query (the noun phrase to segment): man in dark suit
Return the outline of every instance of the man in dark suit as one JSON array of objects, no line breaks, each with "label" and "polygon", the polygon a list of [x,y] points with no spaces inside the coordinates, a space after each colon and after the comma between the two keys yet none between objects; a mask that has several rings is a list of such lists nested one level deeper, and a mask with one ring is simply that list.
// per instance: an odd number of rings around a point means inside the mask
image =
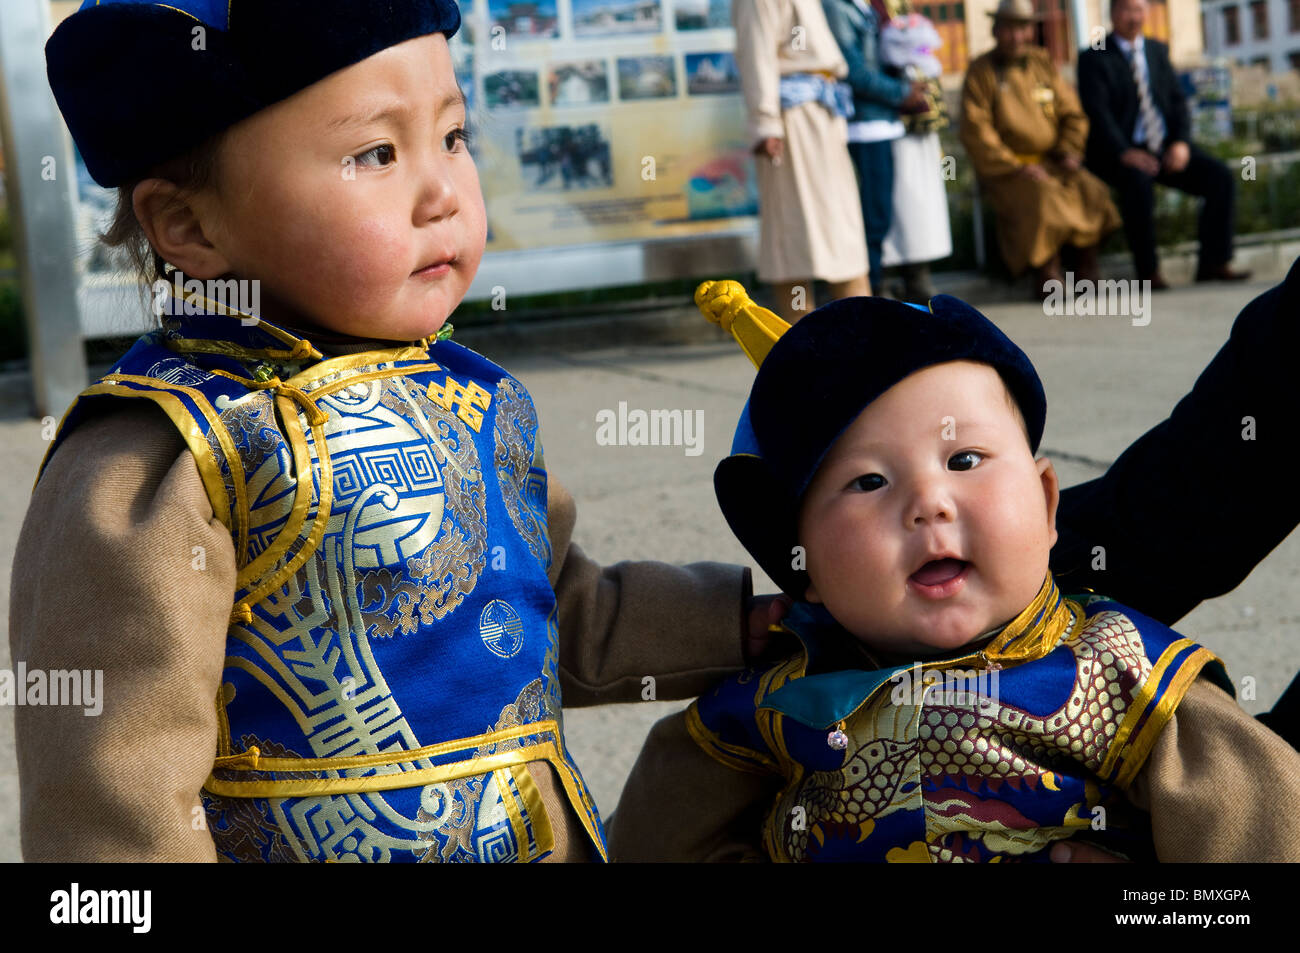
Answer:
[{"label": "man in dark suit", "polygon": [[1230,268],[1235,220],[1235,181],[1226,166],[1189,143],[1189,120],[1186,102],[1171,65],[1166,44],[1142,36],[1147,7],[1146,0],[1111,0],[1110,10],[1113,29],[1100,49],[1081,51],[1077,71],[1080,97],[1091,124],[1086,153],[1087,167],[1117,190],[1127,237],[1140,279],[1150,279],[1155,290],[1169,286],[1159,272],[1153,212],[1155,182],[1204,198],[1199,220],[1200,251],[1196,279],[1202,281],[1246,279],[1250,274]]}]

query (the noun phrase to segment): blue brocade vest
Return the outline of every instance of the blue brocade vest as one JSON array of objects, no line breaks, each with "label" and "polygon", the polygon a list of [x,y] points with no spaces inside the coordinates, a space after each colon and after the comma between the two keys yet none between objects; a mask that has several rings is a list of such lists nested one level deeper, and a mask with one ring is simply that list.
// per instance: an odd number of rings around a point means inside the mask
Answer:
[{"label": "blue brocade vest", "polygon": [[798,603],[783,624],[803,643],[804,652],[765,672],[750,671],[730,678],[687,710],[687,726],[694,740],[714,759],[737,770],[782,776],[785,782],[764,826],[764,846],[772,860],[909,862],[1044,861],[1053,842],[1077,835],[1135,859],[1152,859],[1148,821],[1122,797],[1192,681],[1201,672],[1232,693],[1221,663],[1209,651],[1153,620],[1100,596],[1064,599],[1049,574],[1033,603],[980,650],[942,660],[870,670],[846,667],[809,674],[852,640],[820,606]]},{"label": "blue brocade vest", "polygon": [[[526,762],[549,761],[600,858],[606,855],[600,818],[562,737],[555,594],[548,581],[547,483],[534,404],[522,384],[486,358],[446,340],[324,359],[308,342],[272,324],[209,313],[179,317],[140,339],[109,374],[84,391],[65,416],[50,454],[93,405],[110,398],[150,399],[169,416],[191,450],[215,513],[233,535],[238,572],[217,706],[220,738],[202,798],[220,859],[245,861],[534,861],[553,850],[552,828]],[[177,571],[203,571],[201,553]]]}]

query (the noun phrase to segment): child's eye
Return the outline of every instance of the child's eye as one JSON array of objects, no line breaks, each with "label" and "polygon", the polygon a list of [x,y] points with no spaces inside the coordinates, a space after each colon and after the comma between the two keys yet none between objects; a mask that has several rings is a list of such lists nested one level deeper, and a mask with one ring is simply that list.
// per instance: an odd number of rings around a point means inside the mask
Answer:
[{"label": "child's eye", "polygon": [[358,165],[383,167],[395,160],[395,148],[390,144],[384,144],[375,147],[355,157]]},{"label": "child's eye", "polygon": [[855,479],[851,485],[854,488],[866,492],[870,492],[880,488],[886,485],[886,480],[879,474],[874,473],[861,476]]},{"label": "child's eye", "polygon": [[982,454],[974,451],[964,451],[952,456],[948,462],[949,468],[956,471],[966,471],[975,468],[984,458]]},{"label": "child's eye", "polygon": [[470,140],[470,133],[468,129],[461,127],[453,130],[444,137],[444,144],[448,152],[459,152],[462,143],[467,147]]}]

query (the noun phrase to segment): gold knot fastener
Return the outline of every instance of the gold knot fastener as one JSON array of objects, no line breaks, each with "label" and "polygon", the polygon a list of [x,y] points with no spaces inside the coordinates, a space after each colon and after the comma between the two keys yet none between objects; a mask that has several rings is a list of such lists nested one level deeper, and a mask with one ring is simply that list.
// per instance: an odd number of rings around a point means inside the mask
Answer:
[{"label": "gold knot fastener", "polygon": [[697,306],[709,321],[721,327],[723,331],[731,332],[738,309],[746,303],[752,303],[744,287],[738,282],[732,280],[704,281],[696,289],[694,299]]},{"label": "gold knot fastener", "polygon": [[755,367],[759,367],[778,339],[789,329],[790,325],[774,313],[754,302],[740,283],[732,280],[705,281],[696,288],[694,301],[707,319],[733,335]]},{"label": "gold knot fastener", "polygon": [[315,357],[323,356],[313,346],[307,339],[299,339],[294,346],[290,353],[290,358],[295,361],[300,361]]}]

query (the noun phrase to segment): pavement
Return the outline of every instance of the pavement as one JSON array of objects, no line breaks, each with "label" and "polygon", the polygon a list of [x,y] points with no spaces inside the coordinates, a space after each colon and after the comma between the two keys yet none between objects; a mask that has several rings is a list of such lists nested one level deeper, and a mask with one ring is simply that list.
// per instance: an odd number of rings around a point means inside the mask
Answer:
[{"label": "pavement", "polygon": [[[541,328],[510,343],[504,363],[530,389],[540,410],[548,469],[573,492],[580,509],[575,538],[591,557],[607,564],[625,559],[750,562],[719,514],[712,491],[712,471],[727,449],[754,372],[736,345],[707,329],[686,343],[624,343],[600,349],[576,350],[561,330]],[[985,304],[984,311],[1029,353],[1046,385],[1049,413],[1041,452],[1054,459],[1064,487],[1097,476],[1137,437],[1164,418],[1224,342],[1240,308],[1283,276],[1285,262],[1264,271],[1263,279],[1246,285],[1178,286],[1154,297],[1145,327],[1124,316],[1049,316],[1032,303]],[[1246,675],[1255,679],[1254,698],[1242,697],[1243,708],[1252,713],[1269,709],[1300,666],[1300,534],[1291,534],[1236,591],[1202,606],[1179,623],[1178,630],[1219,652],[1239,686]],[[658,701],[566,711],[566,736],[602,812],[612,812],[646,733],[655,721],[686,703]],[[39,421],[28,418],[30,380],[24,373],[0,376],[0,600],[7,608],[13,551],[37,468],[47,446]],[[597,442],[597,416],[603,409],[617,414],[621,403],[629,409],[701,411],[703,428],[697,456],[683,446],[604,446]],[[0,861],[18,861],[17,784],[11,714],[0,711]],[[0,639],[0,668],[11,668],[7,638]],[[768,579],[755,570],[756,592],[774,591]],[[0,620],[7,636],[8,612]]]}]

